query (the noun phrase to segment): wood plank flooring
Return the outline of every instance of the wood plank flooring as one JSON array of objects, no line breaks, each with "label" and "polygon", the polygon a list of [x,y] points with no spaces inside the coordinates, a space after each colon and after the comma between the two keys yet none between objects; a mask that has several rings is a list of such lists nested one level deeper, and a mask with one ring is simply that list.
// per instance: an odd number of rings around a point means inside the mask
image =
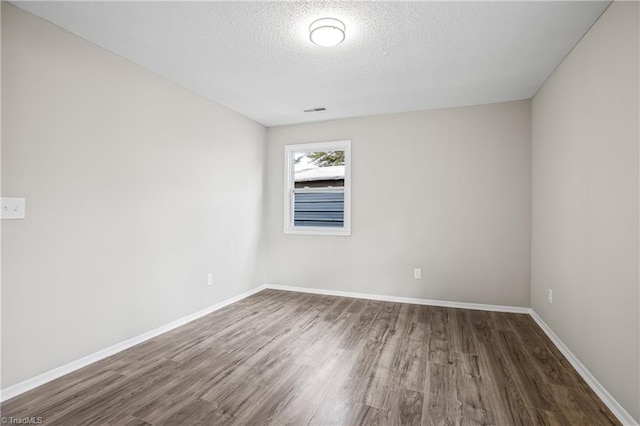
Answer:
[{"label": "wood plank flooring", "polygon": [[266,290],[188,324],[2,403],[2,416],[41,417],[46,425],[371,425],[606,425],[619,423],[529,316],[523,315],[423,306],[270,290]]}]

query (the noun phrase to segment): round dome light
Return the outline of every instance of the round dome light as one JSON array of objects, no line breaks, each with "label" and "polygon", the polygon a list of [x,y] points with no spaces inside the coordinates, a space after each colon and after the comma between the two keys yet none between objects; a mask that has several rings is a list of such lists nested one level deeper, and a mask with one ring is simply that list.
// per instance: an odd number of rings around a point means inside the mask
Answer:
[{"label": "round dome light", "polygon": [[337,19],[333,18],[321,18],[312,23],[309,28],[311,41],[315,44],[320,46],[327,47],[336,46],[343,42],[345,38],[345,27],[344,23]]}]

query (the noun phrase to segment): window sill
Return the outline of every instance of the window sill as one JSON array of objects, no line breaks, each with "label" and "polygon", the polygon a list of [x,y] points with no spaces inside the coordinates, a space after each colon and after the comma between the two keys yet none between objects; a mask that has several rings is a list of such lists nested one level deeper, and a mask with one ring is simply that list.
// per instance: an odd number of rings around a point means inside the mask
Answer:
[{"label": "window sill", "polygon": [[331,236],[351,236],[351,230],[342,228],[338,229],[314,228],[310,227],[301,227],[299,228],[287,228],[283,229],[285,234],[298,235],[308,235]]}]

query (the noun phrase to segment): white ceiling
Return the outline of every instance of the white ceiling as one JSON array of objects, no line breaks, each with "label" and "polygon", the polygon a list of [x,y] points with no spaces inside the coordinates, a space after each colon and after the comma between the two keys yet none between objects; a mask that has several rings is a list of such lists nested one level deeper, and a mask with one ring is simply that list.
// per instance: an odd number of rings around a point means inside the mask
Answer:
[{"label": "white ceiling", "polygon": [[[553,1],[503,2],[175,2],[13,2],[18,6],[200,94],[268,126],[360,116],[479,104],[531,98],[549,75],[606,8],[610,2],[557,2]],[[328,16],[340,19],[346,24],[346,41],[334,49],[319,47],[309,41],[308,26],[315,19]],[[325,112],[303,113],[304,108],[325,107]]]}]

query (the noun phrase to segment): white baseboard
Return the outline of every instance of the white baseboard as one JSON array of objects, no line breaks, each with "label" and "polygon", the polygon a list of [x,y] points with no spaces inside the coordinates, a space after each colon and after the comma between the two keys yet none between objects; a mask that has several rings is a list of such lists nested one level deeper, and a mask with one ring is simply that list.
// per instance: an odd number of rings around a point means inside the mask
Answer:
[{"label": "white baseboard", "polygon": [[606,389],[578,359],[533,309],[530,315],[565,357],[596,394],[619,420],[624,426],[638,426],[638,424],[634,419],[617,401]]},{"label": "white baseboard", "polygon": [[457,302],[380,295],[280,285],[266,284],[179,319],[170,323],[97,352],[7,388],[0,391],[0,401],[5,401],[55,379],[169,331],[263,290],[269,289],[356,298],[394,302],[489,311],[529,314],[536,322],[591,388],[624,426],[640,426],[633,418],[598,381],[538,315],[532,308]]},{"label": "white baseboard", "polygon": [[481,304],[400,297],[360,293],[291,286],[287,286],[271,284],[267,284],[263,287],[270,289],[336,296],[374,300],[435,306],[503,312],[529,314],[547,335],[596,394],[624,426],[640,426],[633,418],[599,382],[568,348],[555,334],[545,322],[531,308]]},{"label": "white baseboard", "polygon": [[309,293],[327,295],[383,301],[434,306],[490,311],[501,312],[530,314],[531,308],[499,305],[494,305],[460,302],[455,302],[438,300],[414,298],[392,296],[361,293],[330,290],[311,288],[270,284],[266,284],[264,288],[279,290]]},{"label": "white baseboard", "polygon": [[34,377],[1,390],[0,391],[0,401],[6,401],[14,397],[74,371],[96,362],[124,350],[176,328],[245,298],[258,292],[264,289],[265,285],[262,285],[216,304],[157,328],[84,357]]}]

